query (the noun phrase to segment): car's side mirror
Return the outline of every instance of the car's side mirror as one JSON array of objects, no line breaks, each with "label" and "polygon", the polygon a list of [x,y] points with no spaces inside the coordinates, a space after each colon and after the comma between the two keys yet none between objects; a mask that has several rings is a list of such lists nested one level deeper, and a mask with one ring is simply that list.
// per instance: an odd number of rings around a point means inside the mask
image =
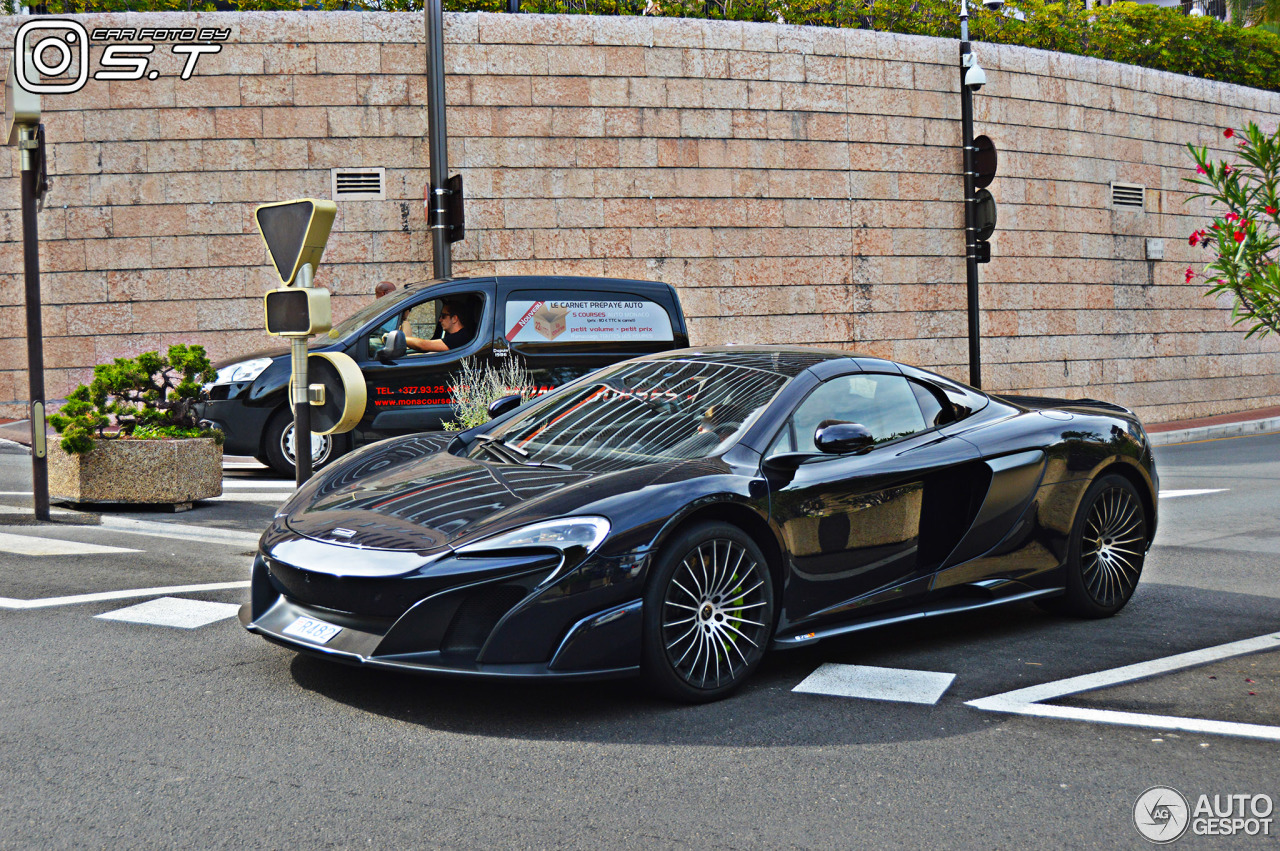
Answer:
[{"label": "car's side mirror", "polygon": [[384,363],[392,362],[405,356],[407,350],[407,346],[404,332],[398,329],[387,333],[384,337],[384,345],[377,355],[378,360]]},{"label": "car's side mirror", "polygon": [[512,394],[500,398],[492,402],[488,408],[488,412],[490,419],[495,419],[513,410],[522,404],[522,396],[519,394]]},{"label": "car's side mirror", "polygon": [[874,446],[875,438],[867,428],[860,424],[847,422],[825,422],[817,428],[814,437],[815,447],[821,452],[829,454],[844,454],[865,452]]}]

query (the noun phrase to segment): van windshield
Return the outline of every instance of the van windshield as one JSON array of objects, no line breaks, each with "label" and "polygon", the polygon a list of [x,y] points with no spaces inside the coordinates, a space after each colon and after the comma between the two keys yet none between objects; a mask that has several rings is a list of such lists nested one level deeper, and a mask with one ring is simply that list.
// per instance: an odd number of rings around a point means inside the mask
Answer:
[{"label": "van windshield", "polygon": [[358,331],[377,316],[394,308],[409,299],[421,294],[423,290],[443,281],[435,280],[407,285],[379,299],[373,299],[367,304],[333,327],[322,341],[342,339]]}]

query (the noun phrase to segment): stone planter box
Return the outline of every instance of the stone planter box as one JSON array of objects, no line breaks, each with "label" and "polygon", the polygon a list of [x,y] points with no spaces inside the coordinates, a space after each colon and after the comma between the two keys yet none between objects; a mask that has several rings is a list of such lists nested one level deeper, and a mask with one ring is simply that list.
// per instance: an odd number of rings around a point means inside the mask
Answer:
[{"label": "stone planter box", "polygon": [[188,504],[194,501],[220,496],[222,492],[222,449],[211,437],[167,440],[97,440],[92,451],[85,454],[69,454],[63,451],[54,438],[50,440],[48,459],[50,499],[78,503]]}]

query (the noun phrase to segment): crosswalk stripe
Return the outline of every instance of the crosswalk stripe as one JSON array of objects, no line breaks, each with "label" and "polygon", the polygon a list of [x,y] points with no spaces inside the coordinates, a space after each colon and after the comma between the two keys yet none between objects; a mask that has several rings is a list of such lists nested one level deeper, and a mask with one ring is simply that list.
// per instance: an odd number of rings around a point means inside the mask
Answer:
[{"label": "crosswalk stripe", "polygon": [[0,609],[34,609],[141,597],[247,588],[251,585],[249,581],[213,583],[193,585],[144,588],[28,600],[0,597]]}]

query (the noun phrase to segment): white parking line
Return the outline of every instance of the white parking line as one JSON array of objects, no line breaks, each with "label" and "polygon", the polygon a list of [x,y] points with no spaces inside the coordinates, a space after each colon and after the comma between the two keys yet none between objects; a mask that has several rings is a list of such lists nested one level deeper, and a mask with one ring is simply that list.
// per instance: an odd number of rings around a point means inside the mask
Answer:
[{"label": "white parking line", "polygon": [[10,553],[29,556],[74,555],[119,553],[134,553],[140,550],[57,539],[52,539],[33,536],[0,533],[0,548]]},{"label": "white parking line", "polygon": [[122,609],[97,615],[98,619],[189,629],[193,629],[236,616],[239,605],[168,597],[162,597]]},{"label": "white parking line", "polygon": [[118,532],[208,543],[247,547],[255,550],[261,534],[219,528],[140,520],[104,515],[101,519],[100,528]]},{"label": "white parking line", "polygon": [[0,609],[34,609],[131,598],[211,591],[249,588],[250,581],[238,581],[180,586],[170,586],[103,592],[79,595],[26,600],[0,597]]},{"label": "white parking line", "polygon": [[1165,490],[1159,491],[1159,498],[1162,499],[1204,495],[1223,492],[1230,489],[1218,488],[1213,489],[1197,489]]},{"label": "white parking line", "polygon": [[968,702],[969,706],[988,711],[1101,723],[1218,734],[1280,741],[1280,727],[1203,719],[1156,715],[1087,708],[1047,705],[1042,702],[1077,693],[1090,691],[1255,652],[1280,649],[1280,632],[1095,673],[1029,687]]},{"label": "white parking line", "polygon": [[924,704],[935,705],[955,678],[955,674],[880,667],[825,663],[793,689],[793,692]]}]

